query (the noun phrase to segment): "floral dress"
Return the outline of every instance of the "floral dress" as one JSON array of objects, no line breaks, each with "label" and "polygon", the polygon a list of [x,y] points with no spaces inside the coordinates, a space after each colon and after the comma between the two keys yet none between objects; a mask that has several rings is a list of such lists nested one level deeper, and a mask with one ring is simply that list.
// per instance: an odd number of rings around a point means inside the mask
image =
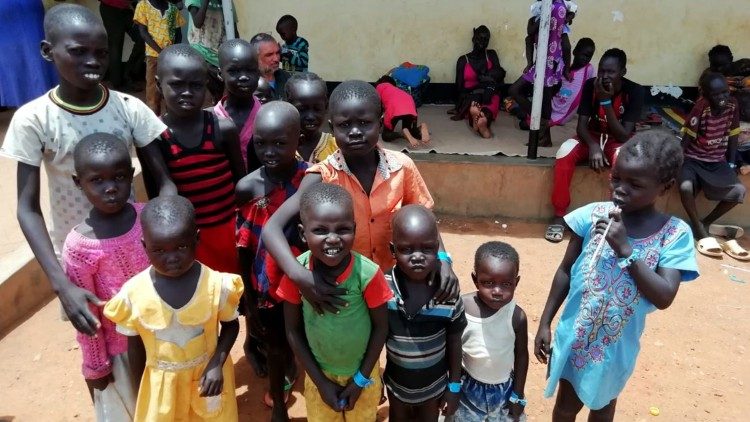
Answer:
[{"label": "floral dress", "polygon": [[[554,0],[552,4],[552,10],[550,19],[549,36],[549,40],[545,72],[544,87],[550,87],[554,86],[562,81],[564,68],[564,64],[562,54],[562,37],[566,22],[566,18],[567,10],[562,0]],[[527,81],[533,83],[535,75],[536,64],[521,76]]]},{"label": "floral dress", "polygon": [[[646,315],[657,309],[638,289],[627,269],[621,269],[617,264],[617,257],[607,242],[593,272],[589,272],[590,261],[601,236],[593,234],[597,220],[607,216],[614,207],[613,202],[598,202],[580,208],[565,216],[565,222],[577,235],[583,238],[583,250],[572,267],[569,293],[554,336],[548,383],[544,395],[550,398],[561,378],[570,382],[583,403],[591,409],[601,409],[619,395],[633,371],[640,347],[639,340],[645,326]],[[691,230],[685,222],[672,216],[661,229],[646,238],[629,240],[633,248],[650,269],[671,268],[680,271],[682,281],[694,280],[699,275]]]}]

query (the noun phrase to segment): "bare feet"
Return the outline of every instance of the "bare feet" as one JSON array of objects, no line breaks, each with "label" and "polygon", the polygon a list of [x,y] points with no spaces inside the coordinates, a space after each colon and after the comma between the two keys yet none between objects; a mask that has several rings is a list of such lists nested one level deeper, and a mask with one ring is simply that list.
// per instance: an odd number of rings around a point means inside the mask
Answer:
[{"label": "bare feet", "polygon": [[474,102],[473,101],[469,109],[469,113],[472,121],[476,121],[476,120],[479,116],[481,112],[481,108],[479,104],[480,103]]},{"label": "bare feet", "polygon": [[421,136],[421,145],[426,146],[430,145],[430,140],[431,140],[429,131],[428,127],[426,123],[420,123],[419,128]]},{"label": "bare feet", "polygon": [[493,136],[491,131],[489,127],[489,123],[488,118],[481,111],[480,114],[476,121],[476,128],[479,133],[483,138],[488,139]]},{"label": "bare feet", "polygon": [[410,148],[414,149],[418,149],[420,146],[420,141],[414,137],[408,129],[404,128],[402,131],[403,137],[409,142]]}]

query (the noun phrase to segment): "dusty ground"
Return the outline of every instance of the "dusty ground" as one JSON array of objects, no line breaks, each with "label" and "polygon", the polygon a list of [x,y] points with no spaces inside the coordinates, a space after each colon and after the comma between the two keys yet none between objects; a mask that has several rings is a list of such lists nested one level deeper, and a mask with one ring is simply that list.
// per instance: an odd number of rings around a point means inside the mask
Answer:
[{"label": "dusty ground", "polygon": [[[750,383],[750,366],[747,362],[750,331],[748,303],[750,272],[730,269],[728,274],[723,273],[722,263],[750,269],[750,265],[737,263],[728,257],[720,261],[700,257],[702,277],[695,282],[684,284],[670,310],[652,313],[642,341],[642,351],[635,372],[618,403],[618,421],[731,421],[744,420],[750,412],[746,383]],[[90,402],[79,369],[80,357],[71,326],[58,320],[56,303],[51,303],[0,342],[0,392],[0,421],[86,421],[93,420]],[[564,244],[552,245],[541,239],[542,225],[508,221],[507,231],[493,221],[443,218],[441,224],[445,241],[455,260],[455,270],[461,279],[464,292],[473,289],[470,277],[472,254],[480,243],[493,239],[506,240],[517,248],[521,257],[521,280],[516,297],[529,316],[531,343],[553,273],[564,252]],[[232,352],[238,383],[236,391],[242,420],[268,420],[270,413],[260,402],[265,382],[254,377],[241,356],[242,333]],[[554,400],[543,398],[544,367],[532,358],[527,385],[529,420],[548,421]],[[299,390],[303,383],[299,382],[290,404],[290,415],[297,420],[304,420],[304,401]],[[659,407],[661,414],[657,418],[648,414],[651,406]],[[750,247],[750,239],[742,239],[745,247]],[[379,414],[387,415],[387,402]]]}]

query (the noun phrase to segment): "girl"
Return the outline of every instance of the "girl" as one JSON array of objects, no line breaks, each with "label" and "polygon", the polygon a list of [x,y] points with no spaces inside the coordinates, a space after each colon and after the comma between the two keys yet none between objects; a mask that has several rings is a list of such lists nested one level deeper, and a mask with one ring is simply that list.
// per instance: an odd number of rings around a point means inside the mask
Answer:
[{"label": "girl", "polygon": [[[387,142],[393,141],[399,138],[404,138],[408,141],[411,148],[418,148],[422,145],[429,145],[430,139],[429,130],[425,122],[417,123],[418,118],[415,101],[411,95],[396,86],[396,81],[388,75],[384,75],[376,82],[375,86],[383,104],[384,112],[384,130],[382,136],[383,140]],[[395,132],[395,126],[400,120],[401,124],[401,133]]]},{"label": "girl", "polygon": [[295,73],[287,82],[285,86],[286,101],[292,104],[299,113],[301,131],[297,148],[298,156],[303,160],[313,164],[321,162],[338,149],[335,139],[332,134],[321,131],[321,127],[325,120],[328,104],[326,83],[315,72]]},{"label": "girl", "polygon": [[[560,91],[556,94],[552,100],[552,110],[550,126],[563,125],[572,119],[578,109],[581,99],[584,84],[587,80],[596,76],[596,68],[590,63],[595,51],[595,45],[593,40],[589,38],[583,38],[578,41],[573,51],[573,62],[571,66],[571,80],[563,79]],[[545,136],[549,137],[549,133]]]},{"label": "girl", "polygon": [[[534,349],[537,359],[543,363],[549,362],[549,377],[545,396],[550,397],[559,383],[559,389],[553,415],[554,421],[574,421],[583,404],[591,409],[590,420],[609,421],[614,419],[617,398],[633,371],[647,314],[657,309],[666,309],[675,298],[681,281],[697,279],[698,273],[691,229],[684,221],[660,212],[655,207],[655,202],[673,186],[683,160],[680,144],[666,134],[652,131],[638,134],[622,146],[611,176],[612,201],[589,204],[567,215],[564,220],[573,233],[565,255],[555,275],[536,336]],[[564,300],[568,302],[559,320],[553,344],[550,340],[550,323]]]},{"label": "girl", "polygon": [[134,377],[141,378],[134,421],[194,420],[238,421],[232,360],[227,358],[239,332],[238,306],[243,290],[241,278],[237,275],[217,272],[195,260],[198,232],[195,220],[195,211],[189,200],[178,196],[161,196],[146,204],[141,215],[143,242],[151,266],[125,283],[121,290],[104,308],[104,315],[116,324],[118,332],[129,336],[128,351]]},{"label": "girl", "polygon": [[[65,240],[62,256],[65,274],[77,286],[87,291],[93,303],[109,300],[116,294],[127,280],[148,267],[148,259],[141,243],[141,230],[139,217],[143,204],[128,204],[134,171],[128,149],[114,134],[94,133],[81,139],[74,149],[75,185],[82,191],[93,206],[84,221],[73,228]],[[82,371],[94,404],[97,420],[126,421],[132,420],[135,407],[135,395],[127,358],[127,341],[125,337],[117,333],[113,323],[101,317],[100,307],[96,306],[90,309],[101,323],[93,337],[79,332],[77,337],[83,356]]]}]

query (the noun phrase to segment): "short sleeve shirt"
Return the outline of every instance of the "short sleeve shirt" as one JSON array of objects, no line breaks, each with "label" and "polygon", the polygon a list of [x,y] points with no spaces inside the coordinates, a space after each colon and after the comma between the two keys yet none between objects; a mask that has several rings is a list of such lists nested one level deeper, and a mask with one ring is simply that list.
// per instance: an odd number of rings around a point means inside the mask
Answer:
[{"label": "short sleeve shirt", "polygon": [[[209,0],[204,22],[201,28],[196,27],[191,14],[189,26],[188,40],[192,47],[198,51],[210,65],[218,66],[218,50],[221,43],[226,40],[226,35],[222,5],[222,0]],[[185,0],[184,4],[186,8],[195,7],[200,9],[202,0]]]},{"label": "short sleeve shirt", "polygon": [[708,162],[725,162],[729,137],[740,135],[739,107],[736,99],[732,97],[723,110],[717,115],[713,115],[710,103],[704,97],[700,97],[686,119],[682,132],[694,139],[685,147],[685,156]]},{"label": "short sleeve shirt", "polygon": [[129,148],[146,146],[167,128],[144,103],[133,96],[104,88],[104,94],[99,105],[86,111],[72,109],[58,100],[54,88],[46,94],[24,105],[13,115],[0,151],[1,155],[31,166],[39,167],[43,165],[47,174],[51,209],[50,236],[57,255],[61,253],[64,240],[70,230],[87,216],[92,207],[81,190],[77,189],[71,178],[74,173],[73,152],[79,140],[85,136],[98,132],[110,133],[121,139]]},{"label": "short sleeve shirt", "polygon": [[[147,0],[141,0],[136,7],[133,20],[137,23],[146,26],[150,35],[159,46],[162,49],[174,43],[177,28],[184,26],[185,22],[184,18],[180,12],[174,4],[170,3],[164,13],[155,7]],[[151,57],[157,57],[159,54],[146,43],[146,54]]]},{"label": "short sleeve shirt", "polygon": [[[612,98],[612,106],[616,115],[621,123],[630,122],[634,123],[638,121],[640,117],[644,103],[644,90],[642,86],[627,79],[623,78],[622,82],[621,91],[616,96]],[[599,103],[596,99],[594,85],[596,79],[592,78],[584,83],[581,95],[581,101],[578,110],[579,115],[589,116],[589,130],[596,133],[609,133],[609,128],[606,119],[605,109]]]}]

